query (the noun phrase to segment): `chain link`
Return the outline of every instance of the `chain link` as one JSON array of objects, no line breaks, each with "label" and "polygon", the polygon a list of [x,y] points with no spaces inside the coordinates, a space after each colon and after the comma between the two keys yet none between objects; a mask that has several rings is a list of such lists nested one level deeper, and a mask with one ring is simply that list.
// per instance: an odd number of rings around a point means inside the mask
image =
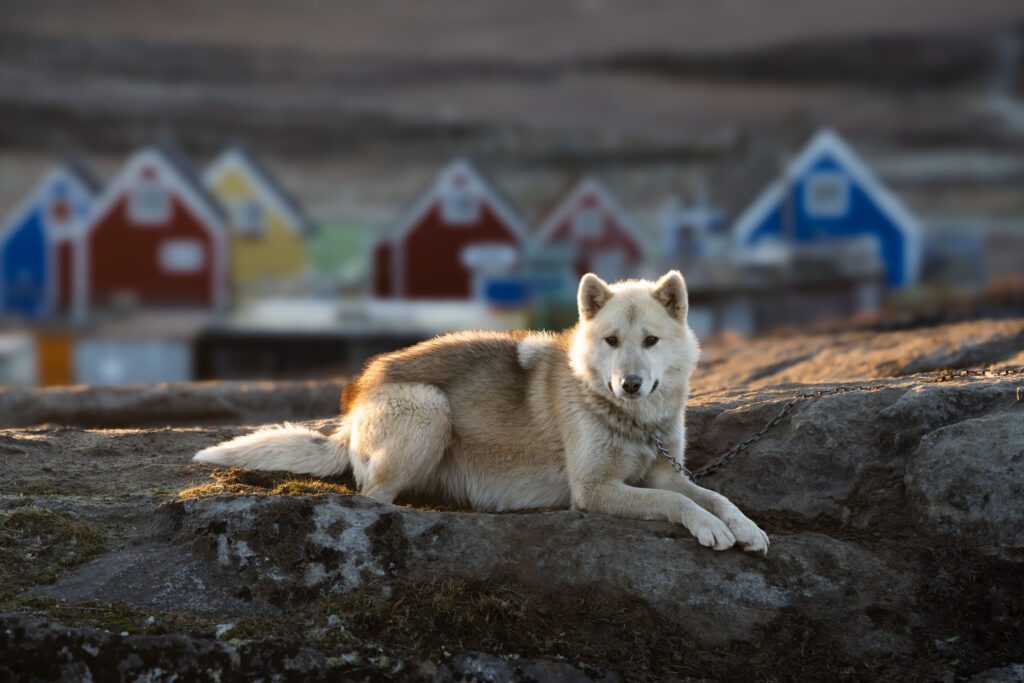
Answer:
[{"label": "chain link", "polygon": [[654,441],[655,449],[658,455],[665,458],[673,468],[677,474],[683,474],[688,478],[693,480],[693,474],[676,458],[672,455],[659,436],[655,436]]},{"label": "chain link", "polygon": [[[665,446],[661,438],[655,435],[654,440],[655,449],[658,455],[665,458],[677,473],[682,473],[695,483],[712,474],[731,461],[741,452],[760,440],[787,416],[798,403],[804,400],[816,400],[826,396],[855,392],[873,391],[893,387],[892,383],[879,385],[845,386],[800,393],[785,403],[782,408],[768,423],[723,454],[693,472],[689,471]],[[939,376],[922,381],[923,384],[934,384],[974,377],[996,378],[1024,374],[1024,366],[993,369],[969,369],[944,371]]]}]

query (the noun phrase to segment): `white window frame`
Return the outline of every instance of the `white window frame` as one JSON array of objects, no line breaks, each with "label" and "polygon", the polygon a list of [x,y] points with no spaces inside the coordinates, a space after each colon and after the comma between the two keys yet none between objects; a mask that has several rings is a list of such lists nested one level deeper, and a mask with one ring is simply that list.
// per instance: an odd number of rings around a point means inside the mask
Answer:
[{"label": "white window frame", "polygon": [[191,275],[201,272],[206,264],[206,251],[204,243],[197,239],[174,239],[165,241],[160,245],[159,256],[160,269],[167,274],[178,275]]},{"label": "white window frame", "polygon": [[[246,237],[258,237],[266,232],[268,221],[267,212],[262,203],[251,198],[237,200],[232,207],[232,218],[239,235]],[[254,215],[259,217],[257,221],[249,222]],[[255,208],[256,214],[248,213]]]},{"label": "white window frame", "polygon": [[129,189],[128,206],[129,218],[134,225],[151,227],[165,225],[171,220],[172,202],[170,190],[157,178],[149,178],[136,181]]},{"label": "white window frame", "polygon": [[478,242],[466,246],[461,250],[460,261],[463,266],[475,273],[482,273],[492,275],[498,275],[510,273],[519,260],[518,252],[514,246],[506,242]]},{"label": "white window frame", "polygon": [[599,238],[603,235],[605,219],[603,211],[597,206],[585,206],[578,209],[573,216],[571,229],[573,237],[579,239],[592,239]]},{"label": "white window frame", "polygon": [[463,187],[449,187],[442,194],[442,219],[445,224],[453,226],[468,226],[476,223],[480,220],[481,206],[481,198],[478,193],[470,184]]},{"label": "white window frame", "polygon": [[[843,216],[848,212],[850,204],[851,184],[849,179],[843,172],[828,170],[814,172],[808,176],[804,184],[803,195],[804,208],[810,218],[835,218]],[[820,192],[823,186],[831,185],[828,201],[823,201]]]}]

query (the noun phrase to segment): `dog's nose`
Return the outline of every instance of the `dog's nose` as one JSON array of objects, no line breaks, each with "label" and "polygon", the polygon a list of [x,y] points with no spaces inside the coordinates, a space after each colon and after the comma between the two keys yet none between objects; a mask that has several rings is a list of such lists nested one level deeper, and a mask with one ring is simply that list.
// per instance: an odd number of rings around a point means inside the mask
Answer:
[{"label": "dog's nose", "polygon": [[622,381],[621,386],[626,393],[631,395],[636,394],[639,392],[642,385],[642,377],[635,375],[627,375]]}]

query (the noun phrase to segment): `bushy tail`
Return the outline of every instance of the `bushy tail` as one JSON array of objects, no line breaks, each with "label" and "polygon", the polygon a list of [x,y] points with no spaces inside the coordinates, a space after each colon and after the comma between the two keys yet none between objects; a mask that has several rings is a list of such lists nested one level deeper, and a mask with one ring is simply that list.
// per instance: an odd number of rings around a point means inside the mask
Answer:
[{"label": "bushy tail", "polygon": [[294,473],[321,476],[341,475],[349,468],[349,432],[347,423],[343,422],[337,433],[328,438],[316,431],[286,423],[282,425],[262,428],[257,431],[200,451],[193,457],[194,461],[225,466],[264,470],[286,471]]}]

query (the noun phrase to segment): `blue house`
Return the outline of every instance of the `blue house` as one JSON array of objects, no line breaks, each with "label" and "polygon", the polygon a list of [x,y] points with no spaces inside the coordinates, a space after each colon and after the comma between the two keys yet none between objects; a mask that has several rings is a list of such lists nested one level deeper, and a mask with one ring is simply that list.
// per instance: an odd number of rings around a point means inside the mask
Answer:
[{"label": "blue house", "polygon": [[914,284],[920,271],[923,249],[922,230],[918,222],[892,193],[886,189],[846,143],[835,132],[825,129],[818,132],[806,147],[790,162],[780,178],[774,181],[739,217],[733,228],[733,235],[737,248],[749,249],[770,240],[788,242],[796,245],[857,239],[870,240],[876,245],[888,285],[894,289]]},{"label": "blue house", "polygon": [[76,245],[80,230],[91,209],[99,187],[94,177],[77,163],[64,162],[49,171],[22,202],[0,225],[0,314],[37,319],[49,317],[56,311],[70,309],[73,302]]}]

